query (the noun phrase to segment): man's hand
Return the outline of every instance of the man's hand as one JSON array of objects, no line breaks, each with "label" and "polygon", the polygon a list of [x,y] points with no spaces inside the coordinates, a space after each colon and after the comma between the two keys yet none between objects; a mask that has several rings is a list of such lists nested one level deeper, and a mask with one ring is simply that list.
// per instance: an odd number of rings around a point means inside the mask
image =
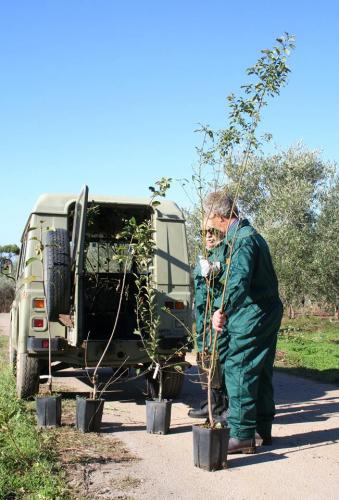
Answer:
[{"label": "man's hand", "polygon": [[206,277],[209,275],[210,271],[210,264],[208,260],[201,257],[200,256],[199,261],[201,271],[201,275],[204,277]]},{"label": "man's hand", "polygon": [[218,310],[214,312],[212,320],[213,328],[218,332],[222,331],[222,330],[227,318],[226,314],[220,309],[218,309]]}]

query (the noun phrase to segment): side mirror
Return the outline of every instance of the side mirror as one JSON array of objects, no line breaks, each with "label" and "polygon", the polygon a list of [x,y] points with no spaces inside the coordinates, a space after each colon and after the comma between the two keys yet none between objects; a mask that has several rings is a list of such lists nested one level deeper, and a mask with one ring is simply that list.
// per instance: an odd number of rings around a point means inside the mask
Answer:
[{"label": "side mirror", "polygon": [[4,258],[0,258],[0,273],[6,276],[7,276],[11,277],[13,270],[13,264],[11,260],[12,259]]}]

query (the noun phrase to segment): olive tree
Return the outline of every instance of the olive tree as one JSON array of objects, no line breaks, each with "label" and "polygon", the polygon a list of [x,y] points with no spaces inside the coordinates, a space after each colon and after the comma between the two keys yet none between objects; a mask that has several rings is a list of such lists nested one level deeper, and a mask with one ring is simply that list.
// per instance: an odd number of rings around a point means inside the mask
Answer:
[{"label": "olive tree", "polygon": [[1,266],[0,277],[0,312],[8,312],[10,308],[12,302],[14,298],[15,290],[15,281],[12,274],[8,274],[2,271],[5,269],[5,264],[10,260],[12,265],[13,271],[16,266],[16,258],[20,250],[18,246],[14,244],[9,244],[7,245],[0,246],[0,262]]},{"label": "olive tree", "polygon": [[315,243],[313,265],[313,280],[316,298],[321,301],[325,302],[329,305],[334,306],[335,314],[339,319],[339,262],[338,258],[339,236],[339,178],[335,177],[321,201],[321,207],[316,226],[315,237]]},{"label": "olive tree", "polygon": [[[239,196],[239,203],[242,213],[251,218],[254,225],[263,235],[269,243],[280,285],[281,296],[288,307],[292,317],[294,308],[303,304],[306,296],[311,297],[316,294],[316,281],[314,277],[315,269],[314,264],[316,243],[319,233],[316,229],[318,219],[322,209],[322,200],[326,199],[329,180],[332,173],[332,167],[321,159],[318,152],[307,150],[301,143],[269,156],[259,156],[252,158],[243,180]],[[226,168],[230,183],[230,189],[234,191],[237,178],[236,173],[237,169],[236,165],[229,163]]]}]

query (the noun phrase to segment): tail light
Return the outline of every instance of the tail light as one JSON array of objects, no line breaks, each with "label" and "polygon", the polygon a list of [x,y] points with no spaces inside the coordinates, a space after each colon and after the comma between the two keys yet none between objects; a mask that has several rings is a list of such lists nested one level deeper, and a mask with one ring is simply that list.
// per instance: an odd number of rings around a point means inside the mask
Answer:
[{"label": "tail light", "polygon": [[33,301],[33,309],[38,310],[45,310],[45,300],[42,298],[34,298]]},{"label": "tail light", "polygon": [[46,321],[45,323],[45,318],[38,318],[36,317],[32,319],[32,325],[33,329],[40,330],[41,330],[45,329]]}]

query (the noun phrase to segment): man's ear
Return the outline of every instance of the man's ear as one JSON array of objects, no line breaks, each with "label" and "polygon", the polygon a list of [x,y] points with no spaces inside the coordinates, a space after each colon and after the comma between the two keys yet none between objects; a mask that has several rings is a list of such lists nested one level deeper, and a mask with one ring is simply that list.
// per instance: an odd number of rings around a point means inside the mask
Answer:
[{"label": "man's ear", "polygon": [[228,224],[229,218],[224,216],[220,216],[220,229],[222,229],[225,233],[226,231],[226,230],[228,226]]}]

